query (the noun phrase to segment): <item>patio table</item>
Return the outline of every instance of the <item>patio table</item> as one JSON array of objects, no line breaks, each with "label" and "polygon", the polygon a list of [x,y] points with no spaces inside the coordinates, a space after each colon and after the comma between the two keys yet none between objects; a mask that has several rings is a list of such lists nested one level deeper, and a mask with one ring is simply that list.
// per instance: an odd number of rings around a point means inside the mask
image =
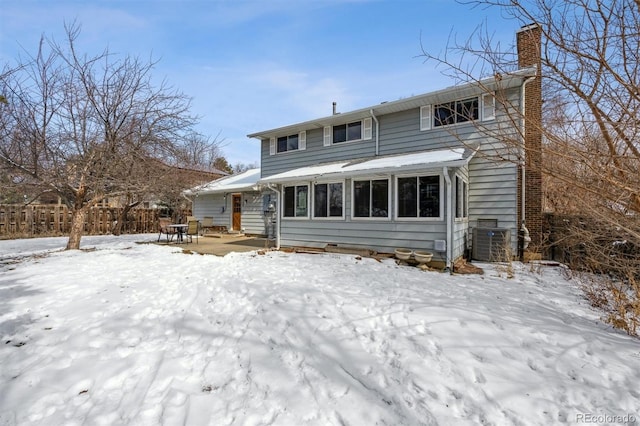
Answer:
[{"label": "patio table", "polygon": [[171,224],[166,226],[169,228],[172,228],[176,230],[177,236],[177,240],[175,240],[179,243],[183,243],[183,236],[187,229],[188,225],[186,224]]}]

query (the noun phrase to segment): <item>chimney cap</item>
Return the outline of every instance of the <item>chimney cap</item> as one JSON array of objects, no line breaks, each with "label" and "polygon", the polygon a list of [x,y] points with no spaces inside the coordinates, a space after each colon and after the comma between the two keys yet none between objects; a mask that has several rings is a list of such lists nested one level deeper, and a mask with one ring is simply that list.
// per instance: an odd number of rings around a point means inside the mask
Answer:
[{"label": "chimney cap", "polygon": [[532,24],[525,25],[516,31],[516,33],[519,33],[528,31],[536,29],[540,29],[542,27],[537,23],[530,23]]}]

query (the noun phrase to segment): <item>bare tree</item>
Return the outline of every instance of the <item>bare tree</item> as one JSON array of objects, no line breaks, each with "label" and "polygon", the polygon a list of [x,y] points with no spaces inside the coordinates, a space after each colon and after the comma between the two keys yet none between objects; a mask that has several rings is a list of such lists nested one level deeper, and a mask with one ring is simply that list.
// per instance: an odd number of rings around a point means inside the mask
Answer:
[{"label": "bare tree", "polygon": [[59,195],[72,211],[72,223],[67,249],[78,249],[88,208],[108,197],[127,197],[131,200],[158,189],[166,181],[167,167],[158,167],[159,162],[170,164],[175,163],[179,144],[192,134],[196,119],[189,113],[190,99],[163,83],[155,86],[150,75],[156,63],[129,57],[119,58],[106,50],[94,56],[80,54],[75,48],[80,31],[78,25],[65,25],[66,39],[62,45],[43,36],[36,55],[21,61],[0,77],[0,91],[8,102],[0,104],[0,163],[22,180]]},{"label": "bare tree", "polygon": [[[640,291],[638,284],[640,273],[640,90],[640,3],[636,0],[533,0],[525,2],[506,0],[475,0],[461,2],[474,7],[498,7],[504,16],[514,19],[524,26],[537,22],[542,33],[540,67],[543,91],[543,115],[539,121],[528,119],[527,126],[541,133],[543,142],[540,148],[527,148],[526,157],[543,159],[539,163],[530,165],[543,175],[545,207],[551,211],[567,214],[578,214],[584,219],[577,222],[593,224],[588,231],[581,225],[573,229],[575,239],[588,254],[589,262],[581,262],[594,270],[608,272],[625,284],[625,290],[612,290],[610,301],[617,298],[620,302],[611,309],[622,313],[614,314],[613,323],[621,318],[634,333],[640,317]],[[459,42],[452,38],[444,56],[424,52],[429,60],[436,61],[446,72],[459,80],[480,82],[481,77],[498,76],[514,71],[518,65],[512,49],[505,49],[493,41],[487,28],[480,26],[467,41]],[[497,100],[515,123],[523,119],[520,109],[507,104],[503,98]],[[523,134],[515,138],[501,138],[504,143],[515,148],[520,146]]]},{"label": "bare tree", "polygon": [[244,172],[248,170],[258,168],[260,167],[259,163],[255,162],[251,163],[245,163],[239,162],[233,165],[233,173],[236,174]]},{"label": "bare tree", "polygon": [[212,139],[197,133],[193,133],[187,136],[178,148],[178,157],[181,163],[191,168],[207,171],[214,171],[217,169],[216,164],[216,160],[222,157],[222,148],[224,143],[224,139],[220,139],[220,132]]}]

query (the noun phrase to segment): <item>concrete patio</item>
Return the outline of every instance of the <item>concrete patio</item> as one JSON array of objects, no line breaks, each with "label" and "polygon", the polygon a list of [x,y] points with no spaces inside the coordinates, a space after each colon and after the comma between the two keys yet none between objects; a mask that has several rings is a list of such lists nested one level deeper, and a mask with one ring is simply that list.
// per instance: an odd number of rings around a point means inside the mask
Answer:
[{"label": "concrete patio", "polygon": [[177,243],[175,237],[172,242],[167,242],[164,237],[156,244],[165,245],[177,246],[190,251],[203,254],[211,254],[219,256],[223,256],[231,252],[246,252],[268,248],[273,245],[273,241],[269,246],[270,241],[263,237],[258,237],[241,235],[225,234],[210,234],[210,235],[194,237],[192,242],[188,242]]}]

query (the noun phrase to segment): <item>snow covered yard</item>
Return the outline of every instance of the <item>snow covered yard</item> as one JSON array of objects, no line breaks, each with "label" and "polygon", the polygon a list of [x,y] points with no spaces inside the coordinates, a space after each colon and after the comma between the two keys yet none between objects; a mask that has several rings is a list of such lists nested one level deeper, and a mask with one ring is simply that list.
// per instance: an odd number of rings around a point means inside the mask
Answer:
[{"label": "snow covered yard", "polygon": [[528,266],[517,265],[514,280],[487,264],[485,276],[451,276],[349,255],[286,254],[281,252],[232,254],[221,257],[182,254],[178,248],[134,244],[155,239],[153,235],[113,237],[85,237],[83,247],[96,249],[62,253],[65,239],[56,238],[0,242],[0,425],[228,425],[465,425],[542,425],[619,420],[640,422],[640,342],[602,324],[572,283],[564,280],[558,267],[531,272]]}]

